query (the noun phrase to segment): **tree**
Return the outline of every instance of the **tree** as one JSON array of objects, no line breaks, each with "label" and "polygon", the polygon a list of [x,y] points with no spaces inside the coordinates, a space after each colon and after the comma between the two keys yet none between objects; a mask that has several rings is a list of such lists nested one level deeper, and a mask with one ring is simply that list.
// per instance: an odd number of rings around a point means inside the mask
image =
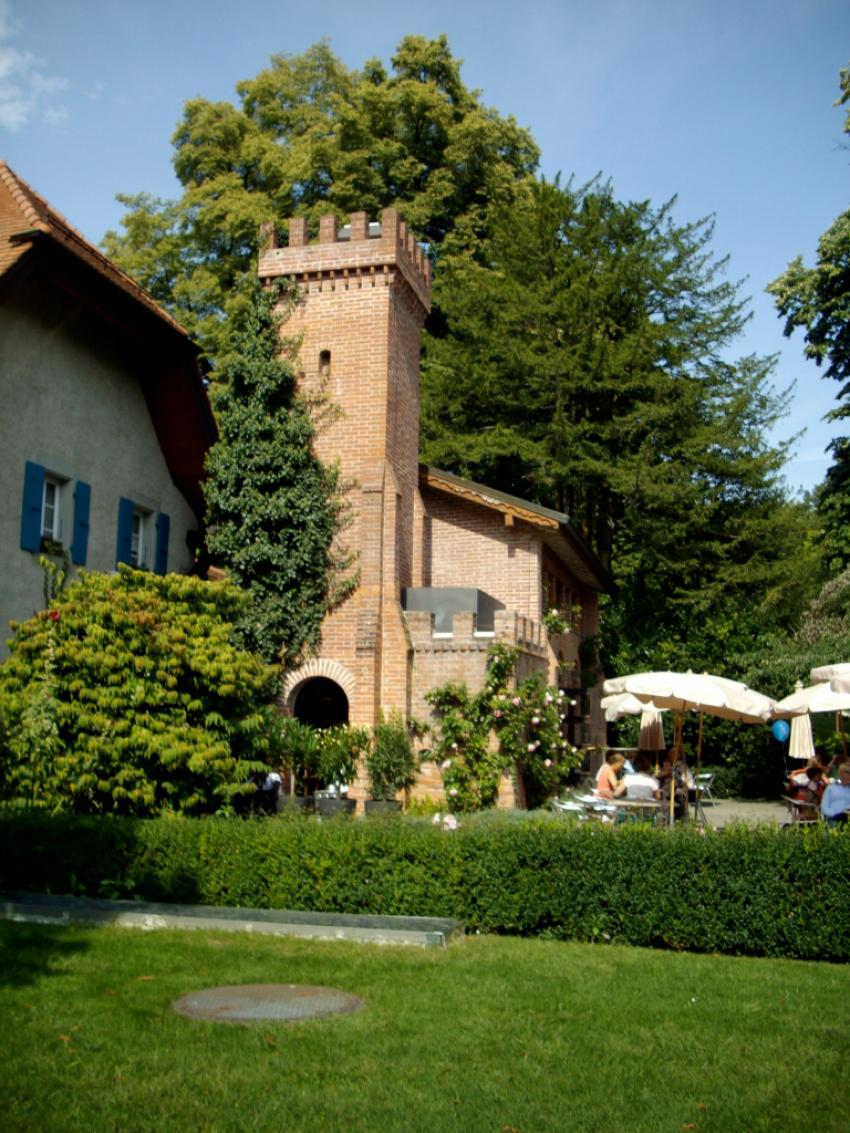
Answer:
[{"label": "tree", "polygon": [[490,236],[468,251],[442,255],[436,285],[444,323],[442,336],[426,336],[423,372],[424,459],[568,513],[604,560],[613,563],[621,594],[607,612],[607,658],[616,669],[664,648],[670,656],[712,647],[712,637],[693,633],[727,604],[783,620],[793,617],[808,593],[798,593],[799,544],[804,535],[806,508],[786,504],[778,476],[785,454],[763,438],[786,404],[769,386],[771,360],[748,357],[732,363],[724,356],[748,317],[736,285],[724,279],[725,264],[711,254],[712,223],[675,224],[671,204],[619,203],[607,184],[580,189],[539,182],[492,220]]},{"label": "tree", "polygon": [[323,42],[296,56],[274,55],[268,68],[237,86],[241,107],[199,99],[188,102],[173,138],[175,172],[185,191],[178,202],[160,202],[145,194],[120,198],[127,207],[122,234],[106,233],[106,253],[161,300],[211,356],[217,357],[222,343],[222,316],[242,282],[253,274],[260,223],[303,214],[315,224],[319,215],[332,210],[341,216],[363,208],[375,217],[384,206],[396,206],[418,235],[436,249],[450,238],[462,244],[477,238],[493,203],[507,204],[518,185],[535,170],[539,153],[530,133],[482,105],[478,93],[465,88],[447,40],[408,36],[399,45],[389,74],[378,60],[367,61],[362,71],[347,70]]},{"label": "tree", "polygon": [[116,575],[85,572],[54,596],[50,606],[16,628],[11,655],[0,667],[0,795],[53,811],[153,815],[167,812],[206,813],[230,807],[251,774],[264,769],[279,756],[278,717],[272,702],[278,687],[278,671],[241,650],[234,641],[234,625],[247,600],[233,585],[174,575],[158,576],[121,566]]},{"label": "tree", "polygon": [[246,648],[287,667],[298,663],[305,651],[317,645],[324,615],[354,587],[357,579],[350,574],[351,561],[334,542],[344,525],[345,511],[337,468],[322,465],[312,451],[314,428],[309,409],[295,393],[296,378],[288,357],[281,355],[280,319],[275,306],[287,296],[280,286],[266,287],[255,281],[246,285],[238,307],[233,305],[221,370],[222,382],[214,393],[220,437],[208,456],[205,488],[209,552],[252,598],[239,622],[238,631]]},{"label": "tree", "polygon": [[[828,415],[830,419],[840,421],[850,417],[850,214],[849,210],[841,214],[819,240],[815,267],[805,268],[801,256],[796,257],[782,274],[768,286],[779,313],[785,320],[785,334],[790,337],[797,328],[804,330],[805,354],[820,366],[826,363],[825,376],[839,382],[839,406]],[[839,435],[829,445],[834,461],[817,495],[818,510],[824,525],[824,550],[829,569],[836,571],[850,564],[850,541],[847,531],[850,514],[850,438]],[[841,95],[835,105],[850,104],[850,70],[849,66],[840,71]],[[849,110],[844,121],[844,133],[850,135],[850,114]]]}]

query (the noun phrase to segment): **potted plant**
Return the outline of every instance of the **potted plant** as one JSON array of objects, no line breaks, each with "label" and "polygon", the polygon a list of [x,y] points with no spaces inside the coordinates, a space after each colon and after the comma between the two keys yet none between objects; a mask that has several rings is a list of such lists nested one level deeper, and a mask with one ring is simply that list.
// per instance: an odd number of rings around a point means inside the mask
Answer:
[{"label": "potted plant", "polygon": [[282,766],[289,772],[291,785],[291,794],[283,798],[285,803],[307,809],[313,809],[313,793],[320,781],[319,768],[321,751],[320,744],[320,735],[316,730],[292,717],[282,717],[280,745]]},{"label": "potted plant", "polygon": [[369,734],[367,728],[341,725],[318,732],[319,751],[318,774],[324,788],[315,792],[315,807],[318,815],[333,816],[343,813],[353,813],[356,800],[345,797],[348,785],[355,777],[358,763],[369,749]]},{"label": "potted plant", "polygon": [[422,732],[422,726],[413,720],[406,725],[398,712],[393,712],[388,720],[382,719],[374,731],[374,738],[365,758],[365,766],[371,799],[365,802],[366,813],[376,813],[401,810],[402,802],[396,797],[400,792],[409,790],[415,780],[417,760],[413,747],[413,738]]}]

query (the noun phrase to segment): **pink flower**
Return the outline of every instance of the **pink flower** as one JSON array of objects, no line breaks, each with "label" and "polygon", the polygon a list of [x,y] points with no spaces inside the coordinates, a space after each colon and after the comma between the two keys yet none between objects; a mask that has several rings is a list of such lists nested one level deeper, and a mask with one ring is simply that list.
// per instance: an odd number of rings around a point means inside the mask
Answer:
[{"label": "pink flower", "polygon": [[521,699],[518,697],[514,697],[512,700],[512,704],[515,706],[520,706],[521,704]]},{"label": "pink flower", "polygon": [[545,703],[545,704],[549,705],[553,703],[553,699],[554,699],[551,694],[547,693],[544,699]]},{"label": "pink flower", "polygon": [[456,797],[458,793],[457,789],[455,788],[451,788],[449,792],[450,797]]},{"label": "pink flower", "polygon": [[503,715],[502,714],[501,710],[497,709],[495,710],[494,711],[494,716],[495,718],[499,718]]},{"label": "pink flower", "polygon": [[533,718],[532,716],[532,724],[537,725],[540,723],[540,719],[538,716],[534,716]]},{"label": "pink flower", "polygon": [[447,814],[443,822],[443,829],[448,830],[455,830],[459,828],[459,823],[456,817],[451,814]]}]

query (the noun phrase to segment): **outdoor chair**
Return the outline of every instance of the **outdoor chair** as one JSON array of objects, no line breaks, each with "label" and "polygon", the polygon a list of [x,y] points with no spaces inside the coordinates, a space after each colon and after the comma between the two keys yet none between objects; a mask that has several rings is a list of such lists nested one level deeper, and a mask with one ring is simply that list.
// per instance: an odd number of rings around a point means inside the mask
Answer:
[{"label": "outdoor chair", "polygon": [[790,824],[809,823],[815,823],[820,819],[819,803],[788,796],[782,796],[789,810],[790,818]]},{"label": "outdoor chair", "polygon": [[552,809],[555,813],[570,814],[576,815],[583,818],[585,814],[585,809],[582,804],[572,799],[557,799],[553,798],[550,800]]},{"label": "outdoor chair", "polygon": [[715,773],[707,772],[701,772],[696,777],[696,785],[702,800],[709,800],[714,806],[715,800],[712,791],[715,778]]}]

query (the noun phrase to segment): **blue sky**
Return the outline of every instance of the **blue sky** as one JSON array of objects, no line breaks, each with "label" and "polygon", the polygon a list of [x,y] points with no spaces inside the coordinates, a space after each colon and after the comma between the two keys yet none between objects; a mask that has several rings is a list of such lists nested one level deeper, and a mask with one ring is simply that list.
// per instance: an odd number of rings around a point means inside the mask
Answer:
[{"label": "blue sky", "polygon": [[796,381],[792,412],[776,432],[776,440],[806,429],[786,473],[790,489],[809,489],[821,480],[830,460],[824,451],[835,430],[821,418],[834,404],[838,387],[804,358],[799,333],[788,341],[764,288],[797,253],[813,263],[818,237],[850,202],[850,151],[842,145],[843,110],[834,107],[840,68],[850,60],[850,3],[842,0],[594,0],[408,2],[304,0],[170,0],[0,0],[0,156],[95,243],[123,215],[115,193],[145,191],[167,198],[180,194],[171,167],[170,139],[185,99],[236,100],[235,83],[260,71],[273,53],[298,53],[323,37],[350,67],[376,56],[387,62],[404,34],[447,35],[467,85],[480,89],[485,102],[530,128],[542,149],[542,172],[583,182],[599,172],[610,179],[619,198],[660,202],[678,194],[675,217],[682,222],[716,214],[715,253],[730,256],[729,274],[752,296],[753,317],[735,353],[780,354],[773,383],[781,389]]}]

